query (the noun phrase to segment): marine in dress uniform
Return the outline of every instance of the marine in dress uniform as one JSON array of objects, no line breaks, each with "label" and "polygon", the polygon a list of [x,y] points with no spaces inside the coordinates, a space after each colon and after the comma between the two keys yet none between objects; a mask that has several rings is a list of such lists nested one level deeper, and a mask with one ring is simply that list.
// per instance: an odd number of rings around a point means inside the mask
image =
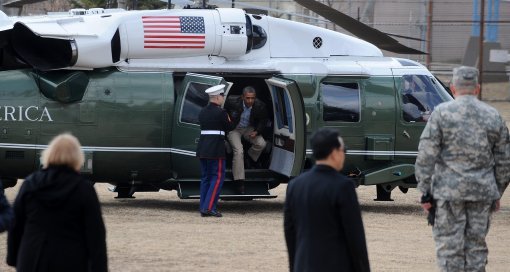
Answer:
[{"label": "marine in dress uniform", "polygon": [[[479,92],[478,71],[470,67],[454,68],[451,88],[456,100],[441,104],[435,108],[420,138],[415,174],[418,181],[418,189],[426,196],[432,196],[435,201],[436,212],[433,233],[436,245],[437,263],[441,271],[485,271],[488,251],[485,239],[488,232],[491,213],[499,208],[499,201],[510,179],[510,148],[508,128],[496,109],[478,100],[476,96]],[[427,211],[432,205],[425,202],[422,207]]]},{"label": "marine in dress uniform", "polygon": [[201,131],[196,153],[201,165],[200,203],[200,212],[202,216],[210,216],[221,217],[222,215],[217,210],[217,203],[224,179],[225,173],[225,136],[232,128],[232,124],[226,111],[220,107],[224,99],[224,89],[225,85],[218,85],[210,88],[205,91],[209,96],[209,102],[207,106],[202,109],[199,115],[199,120]]}]

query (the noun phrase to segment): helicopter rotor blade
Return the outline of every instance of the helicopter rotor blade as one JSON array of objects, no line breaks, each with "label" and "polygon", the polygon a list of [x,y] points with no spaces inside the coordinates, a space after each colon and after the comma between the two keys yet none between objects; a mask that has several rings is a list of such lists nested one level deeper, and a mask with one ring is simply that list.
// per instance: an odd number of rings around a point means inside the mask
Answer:
[{"label": "helicopter rotor blade", "polygon": [[[323,22],[330,23],[331,21],[326,19],[322,19],[318,17],[314,16],[306,15],[285,10],[278,9],[265,7],[266,6],[261,6],[249,4],[242,2],[236,2],[235,5],[243,7],[256,9],[268,11],[277,13],[286,14],[298,17],[310,19],[314,20],[318,22]],[[384,32],[381,32],[387,35],[401,38],[406,39],[418,41],[426,41],[423,39],[401,35]],[[210,3],[217,4],[232,4],[231,0],[209,0]],[[188,0],[179,0],[182,1],[190,1]],[[163,1],[168,1],[166,0],[160,0]]]},{"label": "helicopter rotor blade", "polygon": [[373,44],[381,49],[400,54],[426,54],[426,53],[406,46],[400,43],[388,35],[357,20],[347,15],[324,4],[311,0],[294,0],[299,4],[327,19],[358,37]]},{"label": "helicopter rotor blade", "polygon": [[426,41],[423,39],[407,36],[401,35],[391,33],[383,32],[383,33],[387,35],[401,38],[406,39],[418,41]]}]

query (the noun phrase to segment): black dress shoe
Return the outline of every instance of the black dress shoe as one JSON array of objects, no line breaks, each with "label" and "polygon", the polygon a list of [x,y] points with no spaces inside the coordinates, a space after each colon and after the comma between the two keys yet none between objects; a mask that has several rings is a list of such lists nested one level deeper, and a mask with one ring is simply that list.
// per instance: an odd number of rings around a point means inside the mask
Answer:
[{"label": "black dress shoe", "polygon": [[211,211],[209,212],[210,216],[217,217],[222,217],[222,214],[220,212],[216,211]]},{"label": "black dress shoe", "polygon": [[211,216],[207,211],[203,212],[205,211],[200,211],[201,218],[202,217],[206,217]]},{"label": "black dress shoe", "polygon": [[202,217],[222,217],[222,214],[220,212],[216,211],[207,211],[205,212],[200,212]]}]

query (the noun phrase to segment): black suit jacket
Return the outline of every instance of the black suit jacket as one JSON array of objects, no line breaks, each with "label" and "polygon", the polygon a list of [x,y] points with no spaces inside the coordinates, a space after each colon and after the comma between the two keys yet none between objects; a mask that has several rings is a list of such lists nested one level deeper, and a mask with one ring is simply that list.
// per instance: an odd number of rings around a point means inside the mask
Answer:
[{"label": "black suit jacket", "polygon": [[[260,135],[262,135],[266,126],[268,120],[266,107],[264,102],[258,99],[256,99],[252,107],[250,115],[249,123],[255,130]],[[242,96],[229,96],[225,104],[225,108],[230,116],[232,117],[232,121],[234,125],[234,129],[238,125],[241,115],[244,110],[243,101]]]},{"label": "black suit jacket", "polygon": [[290,271],[370,271],[364,231],[361,215],[354,184],[344,176],[328,166],[322,165],[317,165],[291,181],[288,186],[284,210],[284,228],[289,257]]}]

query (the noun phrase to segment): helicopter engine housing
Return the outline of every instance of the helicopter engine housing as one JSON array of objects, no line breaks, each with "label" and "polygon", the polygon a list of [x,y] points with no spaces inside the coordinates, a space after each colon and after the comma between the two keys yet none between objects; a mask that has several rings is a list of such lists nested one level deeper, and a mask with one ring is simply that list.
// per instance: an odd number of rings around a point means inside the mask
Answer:
[{"label": "helicopter engine housing", "polygon": [[201,56],[205,55],[218,56],[227,58],[243,56],[251,50],[252,43],[250,33],[252,32],[250,19],[242,10],[217,8],[213,10],[177,10],[137,11],[121,13],[75,16],[70,16],[53,20],[16,22],[10,32],[10,41],[18,58],[36,68],[43,70],[62,69],[66,68],[89,69],[108,67],[123,61],[129,62],[130,59],[148,59]]}]

